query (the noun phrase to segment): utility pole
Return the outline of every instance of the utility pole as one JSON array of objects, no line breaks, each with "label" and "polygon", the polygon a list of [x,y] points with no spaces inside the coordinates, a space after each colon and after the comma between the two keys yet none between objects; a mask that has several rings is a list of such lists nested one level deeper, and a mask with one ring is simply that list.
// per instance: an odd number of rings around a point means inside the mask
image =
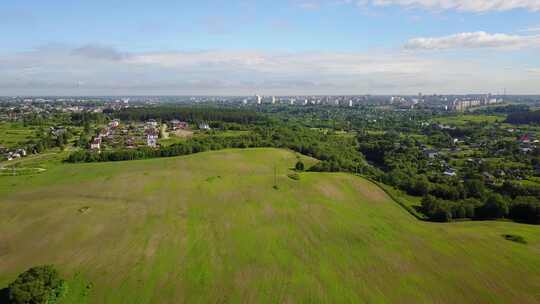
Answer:
[{"label": "utility pole", "polygon": [[277,167],[274,163],[274,186],[272,186],[276,189],[278,188],[277,183]]}]

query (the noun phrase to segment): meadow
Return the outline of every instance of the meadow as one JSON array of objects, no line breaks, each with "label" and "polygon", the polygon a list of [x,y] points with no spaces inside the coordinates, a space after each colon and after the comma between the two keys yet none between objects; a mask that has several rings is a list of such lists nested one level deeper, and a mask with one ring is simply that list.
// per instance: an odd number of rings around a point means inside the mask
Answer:
[{"label": "meadow", "polygon": [[450,125],[459,126],[465,125],[469,123],[488,123],[503,122],[507,118],[503,115],[498,116],[494,115],[480,115],[464,114],[459,115],[444,117],[439,117],[435,119],[435,121],[442,124],[446,124]]},{"label": "meadow", "polygon": [[[51,162],[46,171],[37,175],[0,176],[0,288],[7,286],[19,273],[32,266],[43,264],[55,264],[68,281],[70,291],[62,303],[428,303],[540,303],[540,227],[509,222],[466,222],[442,224],[419,221],[395,202],[376,185],[366,179],[343,173],[300,173],[299,181],[288,177],[298,159],[312,165],[314,160],[286,150],[274,149],[246,149],[208,152],[180,157],[109,163],[67,164]],[[504,235],[519,235],[528,243],[524,244],[506,239]]]}]

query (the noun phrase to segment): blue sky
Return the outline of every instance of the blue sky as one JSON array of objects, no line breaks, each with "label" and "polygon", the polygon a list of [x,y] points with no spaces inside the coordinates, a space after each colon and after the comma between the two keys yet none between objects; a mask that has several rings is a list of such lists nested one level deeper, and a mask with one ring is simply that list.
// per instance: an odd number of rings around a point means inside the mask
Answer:
[{"label": "blue sky", "polygon": [[0,95],[173,94],[353,94],[464,93],[498,92],[505,88],[510,92],[528,94],[540,92],[540,0],[345,0],[203,1],[109,1],[25,0],[0,4],[0,89]]}]

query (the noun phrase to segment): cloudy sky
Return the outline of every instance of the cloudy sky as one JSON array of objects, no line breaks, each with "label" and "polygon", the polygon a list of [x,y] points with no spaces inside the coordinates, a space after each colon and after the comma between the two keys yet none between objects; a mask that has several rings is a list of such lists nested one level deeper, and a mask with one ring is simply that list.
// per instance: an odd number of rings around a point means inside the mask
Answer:
[{"label": "cloudy sky", "polygon": [[0,1],[0,95],[166,95],[341,94],[492,93],[507,91],[516,94],[540,94],[540,0],[263,0],[168,1],[54,0]]}]

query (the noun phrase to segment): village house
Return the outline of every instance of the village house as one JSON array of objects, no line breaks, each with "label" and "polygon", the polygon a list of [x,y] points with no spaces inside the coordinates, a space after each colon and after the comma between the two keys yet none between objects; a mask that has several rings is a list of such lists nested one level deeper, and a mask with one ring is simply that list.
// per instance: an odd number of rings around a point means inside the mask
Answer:
[{"label": "village house", "polygon": [[199,129],[202,130],[209,130],[211,129],[208,123],[202,122],[204,123],[200,123],[199,125]]},{"label": "village house", "polygon": [[187,122],[181,121],[175,119],[170,122],[171,126],[171,129],[174,131],[181,129],[187,129],[189,126]]},{"label": "village house", "polygon": [[525,134],[523,135],[519,138],[519,141],[522,143],[530,143],[531,141],[530,136],[527,134]]},{"label": "village house", "polygon": [[159,132],[156,129],[150,128],[145,131],[147,139],[147,146],[154,148],[157,147],[157,141],[159,136]]},{"label": "village house", "polygon": [[67,132],[67,130],[63,127],[50,127],[51,133],[53,135],[57,137]]},{"label": "village house", "polygon": [[22,156],[23,157],[25,157],[27,154],[26,150],[21,148],[17,149],[16,149],[15,153],[16,153]]},{"label": "village house", "polygon": [[457,171],[454,169],[450,168],[446,170],[445,170],[443,174],[447,176],[453,177],[457,176]]},{"label": "village house", "polygon": [[101,130],[98,136],[98,137],[103,138],[101,137],[106,137],[110,135],[110,131],[109,128],[105,128]]},{"label": "village house", "polygon": [[101,142],[102,141],[101,137],[95,137],[92,141],[90,147],[93,150],[100,150]]},{"label": "village house", "polygon": [[439,152],[437,150],[431,149],[427,149],[423,151],[425,156],[426,156],[431,159],[432,159],[438,156]]},{"label": "village house", "polygon": [[17,158],[21,158],[21,155],[19,153],[15,152],[9,152],[7,156],[7,160],[10,161]]},{"label": "village house", "polygon": [[120,123],[121,122],[117,119],[116,119],[112,121],[108,124],[110,128],[115,128],[119,127]]}]

